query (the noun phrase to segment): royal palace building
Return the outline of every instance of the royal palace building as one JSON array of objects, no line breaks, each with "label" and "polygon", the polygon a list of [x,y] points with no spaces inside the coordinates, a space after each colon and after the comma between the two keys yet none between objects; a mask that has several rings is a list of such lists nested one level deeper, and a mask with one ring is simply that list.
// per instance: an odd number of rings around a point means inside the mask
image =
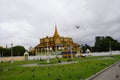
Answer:
[{"label": "royal palace building", "polygon": [[46,36],[45,38],[41,38],[40,41],[40,45],[39,43],[36,47],[35,45],[35,50],[37,54],[48,54],[46,53],[50,54],[48,53],[54,54],[69,53],[69,52],[78,53],[76,52],[80,51],[79,46],[78,44],[74,43],[72,38],[67,37],[63,37],[59,35],[57,28],[57,26],[55,26],[55,31],[53,37],[50,37]]}]

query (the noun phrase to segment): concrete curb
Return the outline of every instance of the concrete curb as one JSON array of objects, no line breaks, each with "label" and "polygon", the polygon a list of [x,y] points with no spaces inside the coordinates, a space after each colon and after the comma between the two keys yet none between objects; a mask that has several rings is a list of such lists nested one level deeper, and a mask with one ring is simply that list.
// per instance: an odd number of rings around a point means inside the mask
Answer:
[{"label": "concrete curb", "polygon": [[93,75],[86,79],[84,80],[91,80],[103,73],[107,70],[114,66],[120,62],[120,60],[118,61],[104,69]]}]

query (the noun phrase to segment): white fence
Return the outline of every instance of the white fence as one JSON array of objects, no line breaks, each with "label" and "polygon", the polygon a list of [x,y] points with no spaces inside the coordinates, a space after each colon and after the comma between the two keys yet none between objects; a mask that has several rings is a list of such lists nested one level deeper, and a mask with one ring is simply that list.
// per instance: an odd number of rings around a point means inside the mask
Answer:
[{"label": "white fence", "polygon": [[88,53],[82,55],[86,55],[97,56],[101,56],[114,55],[120,55],[120,51],[114,51],[110,52],[100,52]]},{"label": "white fence", "polygon": [[[43,56],[42,55],[40,56],[30,56],[29,55],[28,60],[37,60],[50,58],[56,58],[56,55]],[[62,58],[62,55],[57,55],[58,58]]]},{"label": "white fence", "polygon": [[[112,55],[110,54],[115,55],[120,55],[120,51],[114,51],[110,52],[97,52],[91,53],[81,54],[87,56],[89,55],[94,56],[101,56]],[[28,60],[37,60],[51,58],[56,58],[56,55],[51,55],[47,56],[41,55],[37,55],[39,56],[30,56],[29,55]],[[13,61],[14,59],[17,60],[24,60],[24,56],[16,56],[18,57],[15,56],[13,57],[12,58]],[[0,61],[8,61],[12,59],[10,58],[12,57],[0,57]],[[62,58],[62,55],[57,55],[58,58]],[[19,57],[20,57],[20,58],[19,59]]]}]

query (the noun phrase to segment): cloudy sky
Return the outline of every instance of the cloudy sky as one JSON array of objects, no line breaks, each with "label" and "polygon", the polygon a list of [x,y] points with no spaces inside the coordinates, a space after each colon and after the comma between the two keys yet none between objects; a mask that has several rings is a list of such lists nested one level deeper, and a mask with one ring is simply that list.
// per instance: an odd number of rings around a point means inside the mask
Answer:
[{"label": "cloudy sky", "polygon": [[[47,36],[53,36],[55,25],[56,24],[60,35],[66,37],[72,37],[75,43],[83,44],[87,43],[89,45],[94,45],[95,40],[95,36],[111,36],[119,41],[120,41],[120,0],[0,0],[0,46],[1,46],[5,47],[7,43],[8,47],[9,47],[12,42],[14,46],[17,45],[22,45],[26,48],[30,47],[28,46],[33,46],[33,47],[39,43],[39,39],[44,37]],[[80,25],[80,29],[76,29],[75,25]]]}]

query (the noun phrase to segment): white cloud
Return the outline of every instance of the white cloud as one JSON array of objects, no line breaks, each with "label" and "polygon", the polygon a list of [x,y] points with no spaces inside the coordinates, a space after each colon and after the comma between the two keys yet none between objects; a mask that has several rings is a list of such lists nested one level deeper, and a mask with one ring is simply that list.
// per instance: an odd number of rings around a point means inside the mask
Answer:
[{"label": "white cloud", "polygon": [[[10,44],[12,42],[16,45],[22,45],[26,47],[27,48],[30,46],[34,46],[38,44],[39,43],[39,39],[48,35],[48,36],[52,36],[54,32],[54,28],[55,24],[57,24],[60,35],[64,36],[68,36],[73,38],[75,42],[77,42],[81,44],[83,43],[87,43],[91,45],[94,45],[94,40],[95,36],[111,36],[116,39],[120,41],[119,35],[120,35],[120,9],[119,10],[120,1],[118,0],[112,1],[114,0],[18,0],[0,0],[0,45],[5,46],[6,43]],[[74,25],[80,25],[80,29],[76,29]]]}]

